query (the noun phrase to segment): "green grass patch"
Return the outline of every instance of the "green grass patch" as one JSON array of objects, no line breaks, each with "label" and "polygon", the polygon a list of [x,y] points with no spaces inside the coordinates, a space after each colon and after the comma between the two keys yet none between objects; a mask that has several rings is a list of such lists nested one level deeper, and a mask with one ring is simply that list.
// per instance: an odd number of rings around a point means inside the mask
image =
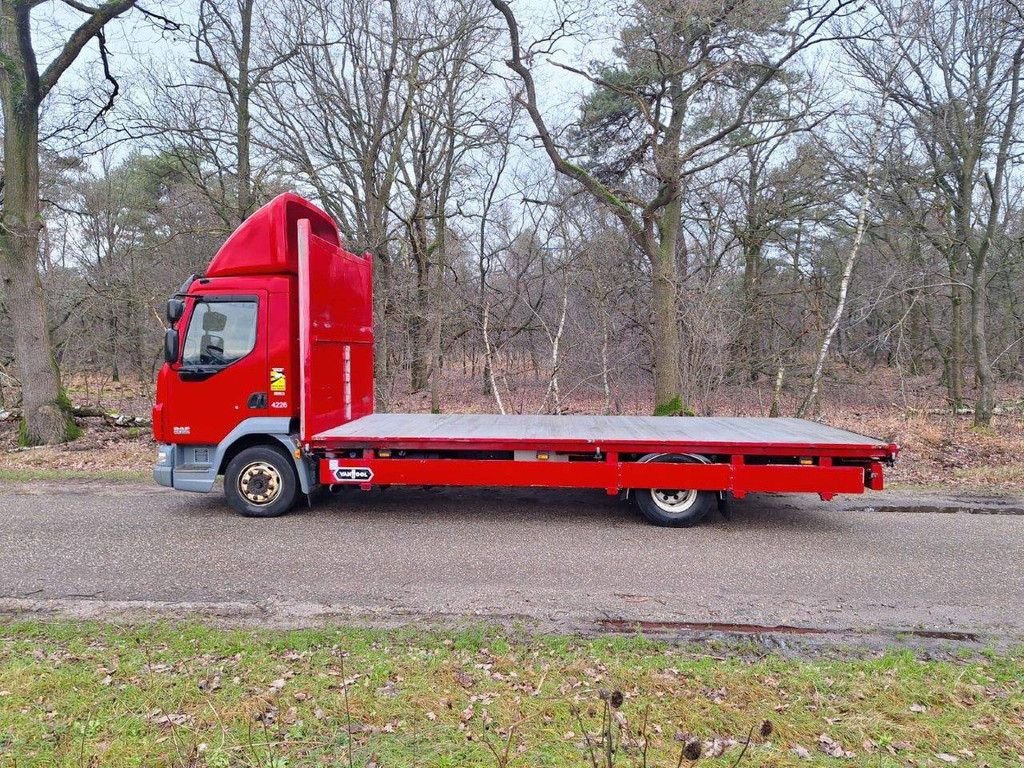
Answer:
[{"label": "green grass patch", "polygon": [[[580,639],[519,634],[485,628],[446,632],[325,629],[290,631],[212,629],[201,625],[116,626],[103,624],[27,622],[0,626],[0,766],[300,766],[349,765],[368,766],[607,766],[599,748],[609,730],[616,740],[614,766],[676,766],[687,734],[704,745],[699,764],[733,766],[752,727],[755,731],[742,766],[850,766],[965,765],[1018,766],[1024,749],[1024,658],[989,654],[952,661],[929,661],[901,651],[870,659],[794,660],[729,646],[673,647],[642,638]],[[827,743],[852,757],[829,757],[818,743],[824,734]],[[768,734],[759,728],[765,719],[773,724]]]},{"label": "green grass patch", "polygon": [[153,480],[151,471],[137,470],[106,470],[102,469],[88,470],[72,470],[56,468],[21,467],[0,467],[0,482],[9,482],[14,483],[25,482],[73,480],[100,480],[118,482],[144,482]]}]

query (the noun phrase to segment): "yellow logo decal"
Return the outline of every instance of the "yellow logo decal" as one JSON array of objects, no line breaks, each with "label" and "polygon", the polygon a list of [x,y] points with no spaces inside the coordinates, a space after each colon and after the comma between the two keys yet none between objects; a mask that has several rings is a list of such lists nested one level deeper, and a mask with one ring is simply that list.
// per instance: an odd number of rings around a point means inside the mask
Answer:
[{"label": "yellow logo decal", "polygon": [[272,368],[270,372],[270,391],[276,395],[284,395],[286,392],[286,383],[285,370],[282,366],[277,368]]}]

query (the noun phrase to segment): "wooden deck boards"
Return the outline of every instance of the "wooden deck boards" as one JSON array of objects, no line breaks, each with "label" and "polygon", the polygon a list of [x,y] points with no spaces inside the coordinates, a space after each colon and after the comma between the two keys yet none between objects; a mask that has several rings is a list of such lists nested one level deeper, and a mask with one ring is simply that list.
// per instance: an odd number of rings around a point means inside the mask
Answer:
[{"label": "wooden deck boards", "polygon": [[788,418],[728,417],[661,417],[574,415],[568,416],[461,414],[403,414],[382,413],[366,416],[316,435],[315,440],[357,445],[366,442],[401,441],[496,441],[608,443],[704,443],[769,445],[884,446],[884,441],[807,420]]}]

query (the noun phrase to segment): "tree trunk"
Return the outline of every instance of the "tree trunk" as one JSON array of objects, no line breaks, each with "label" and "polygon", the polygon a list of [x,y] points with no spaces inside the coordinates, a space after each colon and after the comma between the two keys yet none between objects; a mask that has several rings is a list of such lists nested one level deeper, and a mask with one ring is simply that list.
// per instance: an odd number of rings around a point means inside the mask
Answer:
[{"label": "tree trunk", "polygon": [[974,260],[972,275],[971,330],[978,389],[975,407],[974,426],[986,428],[990,426],[994,405],[994,376],[988,349],[986,332],[987,298],[985,259],[981,257]]},{"label": "tree trunk", "polygon": [[739,342],[739,350],[742,356],[740,364],[745,364],[750,382],[757,382],[761,372],[760,354],[761,350],[760,283],[761,261],[761,243],[744,243],[744,272],[743,277],[744,311]]},{"label": "tree trunk", "polygon": [[781,400],[785,377],[785,368],[784,363],[780,362],[777,368],[769,412],[769,416],[775,418],[780,417],[782,412]]},{"label": "tree trunk", "polygon": [[951,409],[955,413],[963,407],[963,392],[965,357],[965,349],[963,327],[963,289],[960,283],[960,273],[955,260],[951,259],[950,266],[951,294],[950,337],[945,374],[947,393]]},{"label": "tree trunk", "polygon": [[561,401],[561,395],[559,383],[559,372],[561,363],[560,352],[561,341],[567,316],[569,288],[569,275],[563,275],[562,298],[558,325],[555,333],[551,339],[551,370],[548,389],[545,399],[545,406],[549,397],[553,400],[553,413],[560,416],[563,412]]},{"label": "tree trunk", "polygon": [[251,127],[250,104],[251,93],[250,66],[252,20],[254,0],[247,0],[241,6],[242,37],[239,58],[236,120],[237,162],[237,216],[240,223],[250,216],[252,205],[251,152],[250,145]]},{"label": "tree trunk", "polygon": [[680,223],[679,219],[681,206],[677,199],[665,208],[660,229],[660,240],[649,255],[652,263],[653,279],[652,291],[655,382],[655,404],[654,415],[681,415],[684,411],[681,394],[680,362],[681,356],[681,343],[676,273],[675,249]]},{"label": "tree trunk", "polygon": [[442,351],[442,321],[444,282],[444,274],[447,261],[447,224],[443,211],[438,223],[438,232],[434,250],[438,259],[434,272],[429,300],[430,322],[429,336],[430,340],[429,351],[430,366],[429,381],[431,404],[431,413],[441,413],[441,402],[440,393],[443,356]]},{"label": "tree trunk", "polygon": [[682,411],[679,365],[681,346],[677,315],[676,281],[672,262],[667,263],[659,256],[656,260],[652,291],[655,380],[655,415],[679,415]]},{"label": "tree trunk", "polygon": [[391,307],[391,293],[390,254],[383,248],[374,254],[373,265],[373,277],[374,283],[373,298],[375,343],[374,368],[375,410],[387,413],[390,407],[389,389],[390,377],[389,357],[390,353],[388,320],[394,316]]},{"label": "tree trunk", "polygon": [[[410,371],[410,384],[412,393],[418,393],[427,388],[428,382],[429,341],[427,332],[428,324],[424,316],[424,302],[418,301],[409,322],[411,350]],[[426,294],[426,288],[421,293]],[[418,288],[417,295],[421,292]]]},{"label": "tree trunk", "polygon": [[26,72],[19,44],[19,34],[29,35],[28,5],[3,2],[0,11],[0,50],[5,60],[0,82],[5,124],[4,139],[4,194],[0,232],[0,277],[13,331],[15,355],[22,386],[22,416],[21,443],[42,444],[64,442],[75,436],[75,427],[64,396],[48,330],[46,307],[37,265],[40,230],[38,144],[38,87],[35,72]]},{"label": "tree trunk", "polygon": [[604,414],[612,414],[612,400],[610,383],[609,344],[610,333],[608,313],[606,305],[607,297],[603,292],[600,302],[601,332],[601,346],[600,350],[602,390],[604,397]]},{"label": "tree trunk", "polygon": [[415,299],[413,309],[409,321],[411,349],[410,372],[411,392],[416,393],[426,389],[428,381],[430,354],[430,279],[431,275],[428,237],[423,214],[418,208],[413,214],[412,225],[410,229],[410,244],[416,269]]},{"label": "tree trunk", "polygon": [[496,404],[500,414],[504,415],[506,413],[499,389],[495,380],[493,369],[493,354],[488,332],[490,309],[486,299],[483,303],[482,314],[482,335],[484,344],[485,356],[485,363],[484,368],[489,388],[495,399]]},{"label": "tree trunk", "polygon": [[252,196],[250,148],[250,117],[248,99],[248,92],[243,96],[241,91],[239,95],[240,100],[237,119],[237,131],[238,173],[237,216],[240,222],[245,220],[250,215],[252,207]]}]

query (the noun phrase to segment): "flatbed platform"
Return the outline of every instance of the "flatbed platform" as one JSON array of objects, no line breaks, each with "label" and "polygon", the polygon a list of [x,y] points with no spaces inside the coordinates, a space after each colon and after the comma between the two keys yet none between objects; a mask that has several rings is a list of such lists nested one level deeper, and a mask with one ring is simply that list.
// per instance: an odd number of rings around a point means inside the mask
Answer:
[{"label": "flatbed platform", "polygon": [[803,419],[740,417],[670,417],[571,415],[409,414],[375,413],[314,435],[311,442],[322,447],[368,448],[383,446],[399,449],[463,448],[505,450],[546,448],[570,451],[623,450],[673,450],[687,452],[737,452],[749,454],[796,454],[803,450],[822,455],[888,458],[895,448],[884,441]]}]

